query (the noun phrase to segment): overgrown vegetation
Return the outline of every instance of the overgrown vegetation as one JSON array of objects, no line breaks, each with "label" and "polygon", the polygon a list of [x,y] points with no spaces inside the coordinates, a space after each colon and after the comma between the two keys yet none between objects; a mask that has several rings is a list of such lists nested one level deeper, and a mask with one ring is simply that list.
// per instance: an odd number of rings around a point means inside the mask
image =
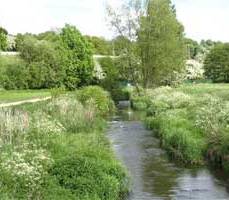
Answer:
[{"label": "overgrown vegetation", "polygon": [[197,164],[201,164],[207,159],[211,161],[216,165],[224,167],[224,169],[228,169],[228,154],[228,142],[229,132],[228,127],[229,123],[228,96],[228,86],[226,85],[200,84],[202,85],[184,85],[177,88],[163,87],[155,89],[146,90],[143,97],[133,97],[133,107],[136,109],[141,109],[147,111],[146,125],[153,130],[156,135],[161,139],[161,144],[169,153],[173,157],[185,163]]},{"label": "overgrown vegetation", "polygon": [[92,55],[92,46],[87,40],[74,26],[67,25],[61,29],[60,33],[56,32],[48,32],[38,35],[26,34],[24,35],[18,34],[15,40],[17,52],[20,52],[19,56],[13,57],[8,57],[7,60],[13,60],[9,62],[5,61],[5,56],[0,56],[0,64],[1,72],[0,87],[4,87],[6,89],[38,89],[62,87],[72,90],[82,86],[88,85],[92,82],[94,67]]},{"label": "overgrown vegetation", "polygon": [[128,181],[126,173],[122,166],[115,158],[104,132],[106,125],[104,115],[114,110],[113,104],[109,97],[108,93],[97,87],[88,87],[74,93],[59,96],[47,102],[36,104],[30,104],[13,108],[2,108],[0,111],[0,147],[1,151],[0,168],[0,193],[1,199],[58,199],[62,200],[67,199],[92,200],[90,199],[107,200],[117,200],[124,196],[128,190]]}]

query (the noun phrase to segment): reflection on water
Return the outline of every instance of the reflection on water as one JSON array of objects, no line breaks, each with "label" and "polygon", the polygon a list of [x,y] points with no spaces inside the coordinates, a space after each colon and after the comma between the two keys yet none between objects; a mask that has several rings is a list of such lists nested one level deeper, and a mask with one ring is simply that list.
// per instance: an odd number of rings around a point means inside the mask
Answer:
[{"label": "reflection on water", "polygon": [[204,167],[202,168],[189,169],[178,166],[168,160],[164,151],[159,146],[159,141],[152,135],[151,131],[146,130],[143,124],[139,120],[143,115],[139,113],[134,113],[129,109],[126,111],[121,111],[111,122],[109,132],[109,136],[113,144],[115,152],[120,160],[122,161],[129,171],[132,181],[132,191],[129,200],[148,200],[155,199],[159,200],[181,199],[183,200],[188,199],[211,200],[229,199],[229,196],[226,179],[221,173],[213,173],[208,169]]}]

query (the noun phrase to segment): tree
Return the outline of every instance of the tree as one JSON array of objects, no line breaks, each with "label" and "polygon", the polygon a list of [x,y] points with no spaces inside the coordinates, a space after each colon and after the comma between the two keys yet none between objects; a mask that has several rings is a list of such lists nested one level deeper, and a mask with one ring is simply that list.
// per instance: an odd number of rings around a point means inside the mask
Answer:
[{"label": "tree", "polygon": [[205,74],[207,78],[212,80],[214,82],[222,82],[229,83],[229,43],[224,43],[226,44],[218,44],[213,48],[212,48],[210,52],[206,57],[204,64]]},{"label": "tree", "polygon": [[170,0],[155,0],[153,1],[149,0],[147,7],[146,14],[141,17],[140,29],[138,33],[138,43],[140,51],[142,64],[142,71],[143,87],[149,87],[154,85],[169,84],[171,83],[174,73],[181,71],[184,67],[185,54],[184,37],[184,30],[182,25],[177,21],[174,6],[172,5]]},{"label": "tree", "polygon": [[108,57],[104,57],[106,58],[101,58],[99,61],[100,64],[104,74],[104,78],[101,81],[102,87],[109,91],[111,91],[116,88],[117,88],[118,84],[119,84],[119,80],[120,76],[119,71],[116,65],[115,66],[115,62],[112,58]]},{"label": "tree", "polygon": [[7,49],[7,37],[8,33],[7,30],[1,27],[0,28],[0,50],[4,50],[3,51]]},{"label": "tree", "polygon": [[185,38],[185,43],[187,50],[187,59],[195,59],[198,54],[200,53],[201,49],[200,44],[199,46],[198,42],[188,38]]},{"label": "tree", "polygon": [[54,32],[56,31],[46,31],[46,32],[38,34],[36,37],[38,40],[44,40],[52,42],[57,42],[59,39],[58,31]]},{"label": "tree", "polygon": [[61,31],[60,36],[61,44],[61,49],[63,57],[64,62],[63,64],[66,71],[66,76],[64,84],[70,89],[74,89],[80,86],[88,85],[92,80],[93,79],[93,75],[94,67],[93,60],[92,47],[91,45],[74,26],[66,25]]},{"label": "tree", "polygon": [[85,36],[89,42],[93,45],[93,52],[94,54],[103,55],[112,55],[113,53],[112,44],[111,42],[106,40],[106,39],[102,37],[90,36]]},{"label": "tree", "polygon": [[136,42],[139,25],[140,16],[142,15],[143,11],[142,9],[143,5],[143,0],[129,0],[124,3],[120,9],[114,9],[107,5],[107,11],[110,25],[115,32],[117,36],[115,40],[114,39],[115,52],[119,57],[120,64],[120,68],[123,73],[122,74],[126,79],[128,81],[133,83],[137,88],[140,81],[140,72],[139,74],[140,68],[140,61],[138,52]]},{"label": "tree", "polygon": [[[20,69],[23,73],[26,69],[28,73],[25,78],[28,84],[21,84],[22,86],[19,86],[20,81],[17,81],[17,84],[11,84],[10,88],[21,88],[24,86],[26,88],[35,89],[59,87],[65,87],[69,89],[74,89],[81,86],[89,84],[93,78],[93,70],[94,72],[92,53],[92,48],[90,44],[74,26],[67,25],[58,32],[50,31],[38,35],[28,34],[18,34],[16,38],[16,48],[20,53],[20,58],[24,61],[22,66],[20,65],[16,71]],[[8,77],[16,82],[18,77],[13,78],[9,73],[14,70],[11,66],[7,74]],[[17,76],[17,73],[12,73],[16,76]],[[19,76],[22,73],[18,73]]]},{"label": "tree", "polygon": [[65,75],[65,70],[62,64],[63,62],[58,43],[54,43],[49,41],[36,39],[36,37],[29,35],[25,35],[21,37],[17,47],[20,52],[20,57],[24,60],[30,75],[28,82],[29,88],[34,89],[49,88],[58,87],[62,86],[64,81]]}]

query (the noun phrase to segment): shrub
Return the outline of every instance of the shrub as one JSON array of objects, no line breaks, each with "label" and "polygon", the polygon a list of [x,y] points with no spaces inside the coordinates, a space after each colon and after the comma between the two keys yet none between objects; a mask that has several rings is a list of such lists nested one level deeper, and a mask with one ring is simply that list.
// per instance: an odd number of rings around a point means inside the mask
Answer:
[{"label": "shrub", "polygon": [[83,88],[77,92],[77,97],[81,103],[86,104],[90,101],[92,101],[95,103],[95,107],[97,111],[101,116],[105,116],[109,113],[113,112],[115,109],[114,103],[111,98],[108,92],[107,92],[100,87],[96,86],[90,86]]},{"label": "shrub", "polygon": [[145,110],[150,106],[151,102],[150,98],[146,96],[134,96],[136,97],[132,97],[132,108],[136,110],[142,111]]},{"label": "shrub", "polygon": [[151,104],[147,110],[147,116],[155,116],[161,113],[162,112],[166,111],[166,110],[170,109],[170,106],[166,103],[161,101],[155,100],[151,102]]},{"label": "shrub", "polygon": [[130,92],[127,90],[123,88],[118,88],[111,90],[111,94],[112,98],[115,102],[120,101],[130,100]]},{"label": "shrub", "polygon": [[64,152],[60,151],[57,162],[55,163],[49,173],[56,178],[60,186],[66,189],[71,191],[78,199],[94,199],[115,200],[119,199],[119,196],[127,192],[128,184],[126,173],[118,162],[114,161],[112,152],[109,149],[107,145],[107,140],[102,136],[96,134],[89,138],[84,135],[78,137],[78,140],[68,137],[63,140],[65,145],[72,146],[71,151]]}]

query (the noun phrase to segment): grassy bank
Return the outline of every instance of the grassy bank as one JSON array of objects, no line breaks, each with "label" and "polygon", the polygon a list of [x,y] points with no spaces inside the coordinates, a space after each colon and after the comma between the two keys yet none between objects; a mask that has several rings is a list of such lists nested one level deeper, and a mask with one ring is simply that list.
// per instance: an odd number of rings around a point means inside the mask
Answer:
[{"label": "grassy bank", "polygon": [[153,129],[155,134],[161,139],[161,143],[171,156],[187,164],[201,164],[208,160],[215,164],[228,170],[229,158],[229,89],[229,85],[223,84],[200,84],[196,85],[183,85],[177,88],[163,87],[145,91],[141,97],[133,97],[133,108],[147,111],[146,125],[150,128]]},{"label": "grassy bank", "polygon": [[0,90],[0,103],[4,103],[20,101],[25,100],[37,98],[41,98],[51,96],[51,90]]},{"label": "grassy bank", "polygon": [[115,200],[120,199],[128,192],[128,181],[126,172],[117,160],[111,150],[110,145],[105,135],[106,123],[105,119],[108,114],[113,111],[114,105],[106,92],[97,87],[88,87],[77,92],[66,95],[62,95],[47,102],[43,102],[36,104],[29,104],[14,108],[0,109],[0,147],[1,151],[0,162],[0,193],[1,199],[57,199],[62,200],[66,199],[89,200]]}]

